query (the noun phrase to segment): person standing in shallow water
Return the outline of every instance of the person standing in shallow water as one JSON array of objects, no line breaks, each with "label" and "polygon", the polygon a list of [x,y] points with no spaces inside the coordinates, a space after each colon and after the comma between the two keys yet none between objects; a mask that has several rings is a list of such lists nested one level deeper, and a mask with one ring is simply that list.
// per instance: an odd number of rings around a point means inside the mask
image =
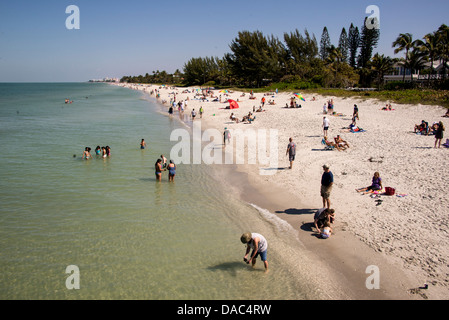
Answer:
[{"label": "person standing in shallow water", "polygon": [[173,162],[171,159],[167,167],[167,168],[169,172],[169,176],[168,174],[169,180],[170,182],[174,182],[174,178],[176,173],[176,166]]},{"label": "person standing in shallow water", "polygon": [[155,171],[156,179],[157,181],[161,181],[161,177],[162,171],[166,171],[166,169],[162,169],[162,164],[161,166],[162,160],[160,159],[159,158],[155,164]]},{"label": "person standing in shallow water", "polygon": [[143,149],[145,149],[146,145],[146,143],[144,139],[142,139],[140,144],[140,148]]},{"label": "person standing in shallow water", "polygon": [[[261,234],[246,232],[241,237],[241,242],[246,245],[246,253],[244,257],[244,261],[248,264],[251,263],[254,268],[257,258],[260,254],[261,259],[263,262],[265,267],[265,271],[268,272],[267,250],[268,246],[267,240]],[[249,253],[252,248],[253,251],[249,257]]]}]

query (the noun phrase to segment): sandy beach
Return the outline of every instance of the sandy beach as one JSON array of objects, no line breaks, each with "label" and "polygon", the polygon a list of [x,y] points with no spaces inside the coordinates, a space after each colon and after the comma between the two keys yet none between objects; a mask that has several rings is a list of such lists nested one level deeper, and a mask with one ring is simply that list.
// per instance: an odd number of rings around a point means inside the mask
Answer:
[{"label": "sandy beach", "polygon": [[[441,121],[449,128],[449,118],[441,117],[447,110],[438,106],[392,104],[393,111],[382,110],[386,103],[370,99],[344,98],[304,95],[306,101],[296,100],[303,108],[287,108],[294,93],[254,93],[255,99],[251,100],[248,93],[232,92],[227,94],[214,90],[213,95],[221,98],[221,102],[213,102],[211,96],[205,102],[195,98],[195,88],[179,88],[145,85],[119,84],[123,86],[147,92],[158,90],[160,96],[151,95],[167,108],[175,93],[177,101],[187,101],[185,113],[188,117],[193,110],[205,109],[201,120],[197,115],[195,121],[201,121],[202,129],[213,128],[223,132],[225,126],[233,132],[238,129],[277,129],[279,162],[276,167],[268,168],[256,165],[222,166],[224,170],[235,172],[243,179],[239,185],[242,199],[266,209],[288,222],[298,231],[298,236],[307,248],[327,267],[341,279],[342,286],[348,287],[348,295],[354,299],[447,299],[449,295],[449,240],[448,223],[449,201],[447,197],[448,148],[434,149],[435,137],[414,134],[414,126],[424,120],[431,124]],[[323,206],[320,194],[320,187],[323,164],[328,164],[334,176],[334,184],[331,196],[331,207],[335,209],[336,220],[333,226],[334,234],[327,240],[318,239],[313,224],[313,214]],[[339,135],[351,146],[343,151],[334,150],[326,151],[323,143],[323,105],[332,98],[336,114],[326,115],[330,121],[328,141]],[[384,187],[395,187],[396,195],[390,196],[380,193],[378,198],[358,193],[356,189],[369,186],[375,171],[380,173]],[[380,290],[366,290],[366,268],[372,265],[379,267],[381,282]],[[250,124],[232,122],[229,118],[232,112],[240,119],[260,106],[265,95],[264,112],[255,112],[256,120]],[[286,151],[290,136],[297,145],[296,159],[290,171]],[[351,133],[346,129],[351,123],[354,104],[360,109],[357,124],[364,132]],[[228,98],[238,102],[240,109],[226,110]],[[264,170],[275,171],[273,175],[259,175]],[[449,136],[446,129],[443,144]],[[275,105],[267,104],[271,99]],[[428,289],[422,288],[427,283]]]}]

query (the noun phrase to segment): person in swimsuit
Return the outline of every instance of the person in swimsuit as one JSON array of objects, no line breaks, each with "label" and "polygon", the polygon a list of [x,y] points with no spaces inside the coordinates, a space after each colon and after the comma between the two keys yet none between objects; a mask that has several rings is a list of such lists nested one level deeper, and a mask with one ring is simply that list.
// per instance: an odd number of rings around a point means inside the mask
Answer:
[{"label": "person in swimsuit", "polygon": [[166,169],[162,169],[161,162],[162,164],[162,160],[160,159],[158,159],[155,165],[155,171],[156,179],[157,181],[161,181],[161,175],[162,171],[166,171]]},{"label": "person in swimsuit", "polygon": [[91,154],[90,153],[91,149],[90,147],[86,147],[84,152],[83,153],[82,159],[86,159],[87,160],[91,158]]},{"label": "person in swimsuit", "polygon": [[336,135],[338,136],[334,138],[336,145],[343,150],[346,150],[344,149],[349,148],[349,144],[344,140],[342,139],[340,135]]},{"label": "person in swimsuit", "polygon": [[146,145],[146,141],[145,143],[144,139],[142,139],[140,144],[140,148],[143,149],[145,149]]},{"label": "person in swimsuit", "polygon": [[173,182],[174,180],[174,179],[176,172],[176,166],[171,159],[170,162],[168,165],[169,177],[169,181]]},{"label": "person in swimsuit", "polygon": [[97,156],[101,156],[101,147],[99,146],[97,146],[95,150],[95,152]]}]

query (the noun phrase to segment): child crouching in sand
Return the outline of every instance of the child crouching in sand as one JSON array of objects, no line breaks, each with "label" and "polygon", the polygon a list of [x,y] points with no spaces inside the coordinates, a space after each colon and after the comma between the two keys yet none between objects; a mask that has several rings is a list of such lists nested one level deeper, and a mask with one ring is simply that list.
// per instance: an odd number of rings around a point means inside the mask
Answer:
[{"label": "child crouching in sand", "polygon": [[331,226],[329,221],[325,221],[323,230],[322,231],[320,235],[322,239],[327,239],[331,236],[332,230]]}]

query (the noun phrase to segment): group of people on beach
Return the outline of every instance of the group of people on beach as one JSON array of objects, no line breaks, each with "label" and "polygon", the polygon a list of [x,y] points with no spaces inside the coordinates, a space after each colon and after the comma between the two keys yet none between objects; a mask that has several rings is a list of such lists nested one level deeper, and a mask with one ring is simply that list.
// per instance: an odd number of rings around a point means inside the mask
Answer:
[{"label": "group of people on beach", "polygon": [[[97,146],[95,150],[95,156],[105,158],[111,156],[111,148],[108,146],[102,146],[104,147]],[[92,158],[91,152],[91,148],[89,147],[85,147],[82,157],[83,160],[87,160]]]},{"label": "group of people on beach", "polygon": [[443,139],[444,135],[445,127],[442,121],[436,122],[434,122],[432,126],[429,126],[428,122],[424,120],[422,120],[420,124],[415,125],[414,129],[414,133],[428,136],[429,135],[434,135],[435,137],[435,143],[434,148],[437,148],[437,144],[439,149],[440,147],[441,149],[441,143]]}]

